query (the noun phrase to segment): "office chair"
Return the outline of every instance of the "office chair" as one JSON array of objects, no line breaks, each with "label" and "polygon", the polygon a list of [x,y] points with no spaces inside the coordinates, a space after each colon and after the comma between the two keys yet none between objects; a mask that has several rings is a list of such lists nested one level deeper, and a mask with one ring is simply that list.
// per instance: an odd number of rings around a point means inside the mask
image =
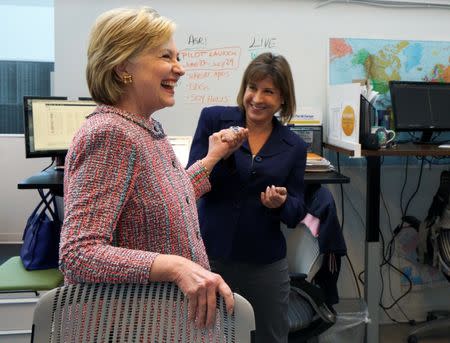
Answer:
[{"label": "office chair", "polygon": [[[440,185],[434,197],[426,218],[419,226],[419,238],[418,255],[422,263],[426,262],[441,270],[450,283],[450,181],[450,171],[445,170],[441,174]],[[450,311],[432,311],[427,314],[427,321],[416,326],[410,333],[408,337],[408,343],[417,343],[420,338],[431,336],[444,336],[450,338]]]},{"label": "office chair", "polygon": [[[418,343],[420,338],[435,336],[441,336],[450,338],[450,311],[439,310],[441,311],[431,311],[427,313],[427,321],[416,326],[410,333],[408,337],[408,343]],[[445,229],[441,227],[434,235],[434,239],[433,244],[438,266],[450,282],[450,228]]]},{"label": "office chair", "polygon": [[323,256],[319,251],[319,244],[317,239],[313,236],[308,228],[304,224],[300,224],[294,229],[289,229],[282,225],[282,230],[285,236],[287,244],[287,258],[291,281],[291,289],[288,313],[290,333],[289,334],[289,342],[305,342],[317,336],[333,325],[336,321],[335,313],[326,305],[324,294],[321,289],[312,283],[312,279],[322,266]]},{"label": "office chair", "polygon": [[232,315],[227,314],[224,299],[218,296],[216,315],[216,326],[211,329],[196,329],[188,319],[187,303],[182,292],[175,284],[167,282],[154,282],[146,285],[138,284],[81,284],[58,287],[45,294],[39,301],[34,312],[32,342],[38,343],[63,342],[142,342],[147,343],[196,342],[251,342],[254,336],[255,324],[253,310],[249,302],[239,295],[235,293],[235,309]]}]

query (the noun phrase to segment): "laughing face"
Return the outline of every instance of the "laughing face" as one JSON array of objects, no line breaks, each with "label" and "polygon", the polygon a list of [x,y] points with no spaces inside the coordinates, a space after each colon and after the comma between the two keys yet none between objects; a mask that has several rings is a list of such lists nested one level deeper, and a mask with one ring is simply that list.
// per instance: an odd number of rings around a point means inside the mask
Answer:
[{"label": "laughing face", "polygon": [[280,91],[274,84],[270,77],[258,81],[248,83],[243,97],[243,103],[245,110],[247,123],[251,123],[257,125],[263,125],[271,122],[274,114],[279,110],[283,101]]},{"label": "laughing face", "polygon": [[172,38],[168,42],[159,47],[152,49],[146,51],[128,61],[125,66],[125,72],[131,75],[133,80],[126,92],[127,102],[133,102],[136,107],[135,112],[145,114],[150,114],[163,108],[173,106],[175,102],[174,96],[175,92],[175,88],[180,77],[184,74],[184,70],[181,66],[178,60],[178,51]]}]

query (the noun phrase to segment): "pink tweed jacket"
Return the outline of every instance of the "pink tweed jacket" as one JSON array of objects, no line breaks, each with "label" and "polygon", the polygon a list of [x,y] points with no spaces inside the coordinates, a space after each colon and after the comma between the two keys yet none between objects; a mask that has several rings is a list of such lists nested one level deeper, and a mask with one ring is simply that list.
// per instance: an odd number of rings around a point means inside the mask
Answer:
[{"label": "pink tweed jacket", "polygon": [[199,229],[196,205],[196,199],[211,189],[206,170],[197,162],[186,171],[177,159],[159,123],[151,118],[147,119],[102,104],[89,117],[74,138],[66,159],[64,186],[65,217],[62,230],[60,249],[60,269],[64,273],[66,284],[85,282],[130,283],[148,283],[153,261],[160,254],[176,254],[192,260],[209,269],[209,264]]}]

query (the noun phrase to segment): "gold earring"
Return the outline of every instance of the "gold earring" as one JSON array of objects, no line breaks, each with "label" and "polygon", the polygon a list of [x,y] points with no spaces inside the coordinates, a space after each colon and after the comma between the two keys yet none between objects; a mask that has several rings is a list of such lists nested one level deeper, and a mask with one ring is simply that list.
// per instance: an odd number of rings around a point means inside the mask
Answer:
[{"label": "gold earring", "polygon": [[131,84],[133,82],[132,75],[128,74],[124,74],[122,77],[122,82],[125,84]]}]

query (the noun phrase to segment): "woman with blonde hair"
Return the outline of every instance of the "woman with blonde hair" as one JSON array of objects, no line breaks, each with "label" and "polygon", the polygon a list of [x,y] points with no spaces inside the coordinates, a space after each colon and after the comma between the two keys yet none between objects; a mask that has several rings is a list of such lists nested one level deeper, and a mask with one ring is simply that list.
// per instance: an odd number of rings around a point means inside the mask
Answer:
[{"label": "woman with blonde hair", "polygon": [[[64,187],[65,216],[60,247],[60,268],[64,274],[66,284],[88,282],[125,283],[148,283],[154,281],[171,281],[176,283],[187,297],[190,317],[198,327],[212,326],[215,317],[217,293],[224,297],[228,311],[232,311],[234,302],[231,290],[219,275],[211,272],[199,228],[196,205],[196,199],[210,190],[208,170],[212,170],[215,164],[239,146],[245,138],[245,132],[235,133],[225,130],[211,135],[207,152],[186,171],[178,161],[160,123],[151,117],[155,111],[174,105],[175,88],[184,71],[178,60],[178,52],[173,39],[175,24],[147,6],[139,9],[115,9],[102,14],[93,25],[88,48],[87,81],[91,96],[98,105],[96,109],[87,119],[75,136],[66,157]],[[220,139],[231,135],[232,140]]]}]

